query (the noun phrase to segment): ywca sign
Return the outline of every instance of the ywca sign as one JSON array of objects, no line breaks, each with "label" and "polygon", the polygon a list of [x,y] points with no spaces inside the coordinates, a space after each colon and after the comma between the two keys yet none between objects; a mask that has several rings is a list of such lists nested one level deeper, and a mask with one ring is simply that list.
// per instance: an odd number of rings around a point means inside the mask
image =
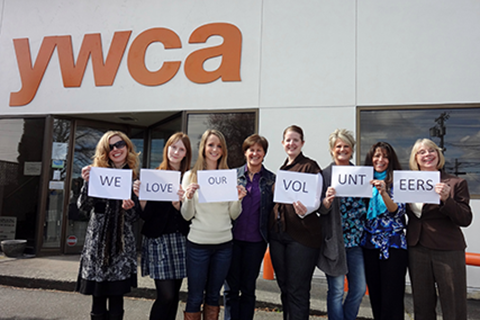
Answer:
[{"label": "ywca sign", "polygon": [[[90,57],[96,86],[112,86],[131,37],[132,31],[119,31],[114,33],[105,61],[103,55],[101,36],[99,33],[85,35],[76,60],[74,60],[71,35],[44,37],[35,61],[33,62],[28,38],[14,39],[13,40],[22,86],[18,92],[11,92],[9,105],[13,107],[26,105],[33,101],[55,49],[57,51],[64,88],[80,87],[82,82],[87,64]],[[242,34],[236,26],[228,23],[211,23],[199,27],[193,31],[188,40],[189,44],[205,43],[212,36],[219,36],[223,38],[223,43],[217,46],[199,49],[189,54],[185,59],[184,70],[186,77],[194,83],[203,84],[210,83],[220,78],[224,81],[241,81],[240,70],[242,43]],[[137,82],[146,86],[158,86],[166,83],[174,77],[180,69],[182,61],[166,61],[159,70],[150,71],[145,64],[145,56],[150,43],[161,42],[166,50],[182,48],[182,42],[178,35],[170,29],[158,27],[149,29],[139,34],[131,43],[127,56],[127,67],[132,78]],[[204,61],[219,56],[223,57],[221,64],[216,70],[208,71],[203,68]]]}]

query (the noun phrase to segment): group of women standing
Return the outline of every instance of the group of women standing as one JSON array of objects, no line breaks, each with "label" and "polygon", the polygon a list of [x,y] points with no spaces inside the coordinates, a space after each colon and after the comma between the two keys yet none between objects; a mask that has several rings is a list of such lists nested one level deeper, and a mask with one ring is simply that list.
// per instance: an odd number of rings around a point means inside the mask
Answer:
[{"label": "group of women standing", "polygon": [[[273,265],[280,290],[284,319],[308,319],[311,281],[316,265],[326,273],[328,285],[327,304],[329,319],[355,319],[368,285],[374,319],[404,319],[405,272],[409,266],[414,301],[415,319],[435,319],[436,291],[437,285],[444,319],[466,319],[466,291],[465,242],[460,227],[468,226],[472,220],[467,183],[462,179],[443,172],[444,159],[442,151],[429,139],[418,140],[413,147],[410,159],[410,170],[441,171],[441,182],[434,187],[440,198],[440,204],[407,204],[394,202],[393,171],[402,169],[394,150],[386,141],[374,144],[366,155],[365,164],[374,168],[372,198],[336,197],[335,190],[330,184],[333,166],[351,165],[355,141],[351,132],[343,129],[334,131],[328,139],[333,162],[322,171],[315,161],[303,155],[304,133],[300,127],[293,125],[284,130],[282,143],[287,157],[280,170],[323,175],[324,187],[321,198],[312,206],[306,206],[299,201],[289,204],[273,203],[275,175],[262,165],[268,149],[268,141],[256,133],[245,140],[242,147],[247,164],[237,169],[238,201],[201,203],[198,197],[198,171],[228,169],[226,142],[222,132],[208,129],[201,138],[197,162],[190,171],[191,151],[189,137],[182,133],[173,134],[165,145],[163,161],[158,170],[179,170],[183,178],[176,202],[138,201],[140,181],[133,182],[133,199],[120,201],[88,197],[88,183],[84,184],[78,204],[91,213],[79,274],[78,291],[93,296],[91,319],[123,319],[123,295],[136,285],[136,255],[132,224],[139,215],[145,222],[142,231],[142,276],[150,275],[155,281],[157,298],[152,307],[150,319],[175,319],[183,277],[188,279],[188,296],[184,317],[189,320],[200,320],[203,303],[203,319],[208,320],[218,319],[220,291],[225,284],[225,319],[253,319],[255,304],[255,285],[265,251],[269,243]],[[130,140],[123,133],[108,131],[98,143],[93,166],[132,169],[136,179],[138,172],[138,157]],[[82,169],[82,177],[88,182],[90,165]],[[344,300],[344,276],[348,279],[348,293]]]}]

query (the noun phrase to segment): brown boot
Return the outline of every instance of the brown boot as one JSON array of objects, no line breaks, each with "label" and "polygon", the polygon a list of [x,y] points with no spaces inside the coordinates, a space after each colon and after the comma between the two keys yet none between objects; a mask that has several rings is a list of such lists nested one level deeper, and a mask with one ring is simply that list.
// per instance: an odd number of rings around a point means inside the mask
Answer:
[{"label": "brown boot", "polygon": [[218,306],[213,306],[205,304],[204,306],[203,313],[203,320],[218,320],[220,307]]},{"label": "brown boot", "polygon": [[201,315],[200,311],[196,312],[185,312],[184,310],[184,320],[199,320],[201,319]]}]

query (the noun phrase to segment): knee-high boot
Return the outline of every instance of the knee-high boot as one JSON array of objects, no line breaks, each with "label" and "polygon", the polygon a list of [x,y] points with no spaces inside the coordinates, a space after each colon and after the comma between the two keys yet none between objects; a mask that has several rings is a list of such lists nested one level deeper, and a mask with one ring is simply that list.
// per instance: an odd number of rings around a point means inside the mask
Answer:
[{"label": "knee-high boot", "polygon": [[184,310],[184,320],[199,320],[201,319],[201,315],[200,311],[196,312],[185,312]]},{"label": "knee-high boot", "polygon": [[205,304],[204,306],[203,313],[203,320],[218,320],[220,307],[218,306],[213,306]]}]

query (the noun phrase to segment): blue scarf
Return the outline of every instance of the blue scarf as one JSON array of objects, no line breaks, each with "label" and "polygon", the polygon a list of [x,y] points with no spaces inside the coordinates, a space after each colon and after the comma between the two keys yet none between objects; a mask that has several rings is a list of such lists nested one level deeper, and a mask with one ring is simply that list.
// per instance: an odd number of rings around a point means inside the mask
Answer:
[{"label": "blue scarf", "polygon": [[[377,188],[373,186],[372,191],[372,198],[370,199],[369,206],[367,214],[367,220],[371,220],[375,218],[386,211],[388,209],[387,208]],[[386,178],[387,174],[387,170],[384,171],[380,173],[374,171],[374,178],[378,180],[383,180]]]}]

